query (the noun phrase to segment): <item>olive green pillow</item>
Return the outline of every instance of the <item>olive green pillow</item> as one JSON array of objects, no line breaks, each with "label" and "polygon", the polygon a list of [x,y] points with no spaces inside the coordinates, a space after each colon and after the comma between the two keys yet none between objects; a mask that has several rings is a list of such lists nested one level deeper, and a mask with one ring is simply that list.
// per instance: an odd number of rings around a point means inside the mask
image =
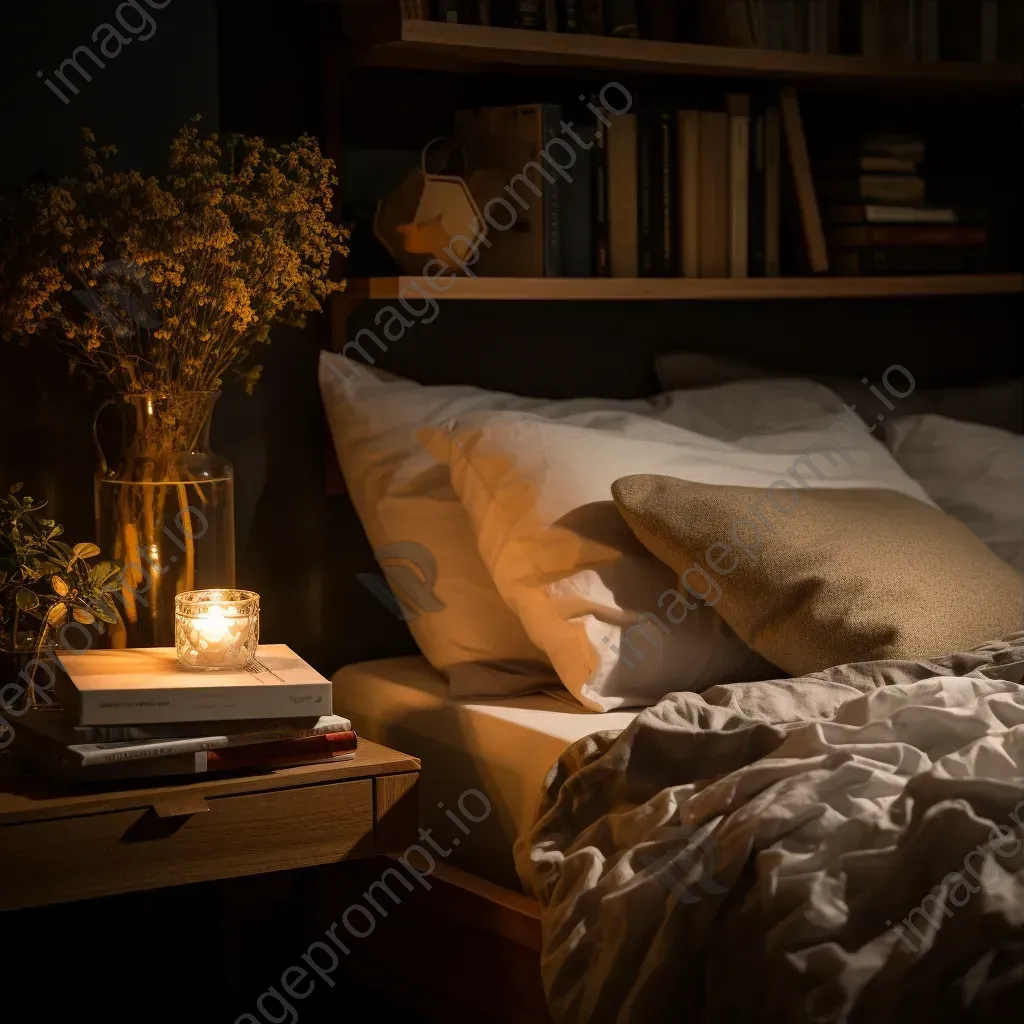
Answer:
[{"label": "olive green pillow", "polygon": [[752,649],[794,676],[840,664],[877,659],[919,659],[963,650],[1024,628],[1024,577],[996,556],[962,524],[936,509],[894,491],[858,489],[768,489],[698,484],[664,476],[640,475],[619,478],[611,489],[618,508],[642,544],[680,575],[682,589],[711,605]]}]

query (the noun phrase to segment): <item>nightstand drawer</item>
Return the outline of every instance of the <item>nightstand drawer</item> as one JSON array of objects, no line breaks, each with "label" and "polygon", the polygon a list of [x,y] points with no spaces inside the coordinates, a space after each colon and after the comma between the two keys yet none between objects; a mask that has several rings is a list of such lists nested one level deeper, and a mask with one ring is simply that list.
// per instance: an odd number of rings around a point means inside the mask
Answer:
[{"label": "nightstand drawer", "polygon": [[208,880],[309,866],[371,853],[373,846],[374,822],[373,780],[359,779],[232,795],[170,794],[164,802],[156,794],[151,807],[0,826],[0,910]]}]

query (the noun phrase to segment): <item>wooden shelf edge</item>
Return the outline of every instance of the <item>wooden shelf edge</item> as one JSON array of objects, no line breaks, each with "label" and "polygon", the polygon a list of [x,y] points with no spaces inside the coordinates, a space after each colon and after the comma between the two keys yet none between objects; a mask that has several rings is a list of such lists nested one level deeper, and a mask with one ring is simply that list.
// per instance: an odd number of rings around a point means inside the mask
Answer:
[{"label": "wooden shelf edge", "polygon": [[413,20],[405,20],[392,31],[368,41],[359,62],[373,66],[458,70],[458,64],[487,66],[518,65],[564,68],[618,70],[659,74],[745,76],[790,79],[819,79],[967,85],[1010,88],[1024,86],[1024,69],[1013,66],[962,62],[915,62],[879,61],[856,56],[813,54],[679,42],[628,39]]},{"label": "wooden shelf edge", "polygon": [[352,280],[344,296],[349,302],[390,300],[422,292],[436,300],[493,301],[725,301],[796,299],[836,299],[990,295],[1006,295],[1024,293],[1024,273],[872,277],[707,279],[657,278],[626,279],[616,278],[507,278],[491,277],[434,279],[400,276]]}]

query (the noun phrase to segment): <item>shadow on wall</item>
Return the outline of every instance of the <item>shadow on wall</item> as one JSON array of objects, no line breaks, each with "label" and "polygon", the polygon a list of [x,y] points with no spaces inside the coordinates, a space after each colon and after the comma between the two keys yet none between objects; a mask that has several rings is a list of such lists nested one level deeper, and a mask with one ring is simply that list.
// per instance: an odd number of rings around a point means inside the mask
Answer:
[{"label": "shadow on wall", "polygon": [[[325,675],[350,662],[417,652],[407,627],[361,585],[356,574],[380,571],[349,497],[326,495],[328,458],[333,458],[317,382],[319,334],[312,326],[302,332],[284,327],[275,331],[273,344],[258,354],[265,368],[254,399],[241,395],[233,410],[222,409],[223,442],[213,433],[220,452],[235,461],[238,526],[238,582],[261,592],[261,634],[267,642],[286,642]],[[244,402],[258,402],[258,420],[243,428],[236,411]],[[252,516],[243,541],[241,494],[253,499]],[[243,471],[242,458],[252,459],[251,470]]]}]

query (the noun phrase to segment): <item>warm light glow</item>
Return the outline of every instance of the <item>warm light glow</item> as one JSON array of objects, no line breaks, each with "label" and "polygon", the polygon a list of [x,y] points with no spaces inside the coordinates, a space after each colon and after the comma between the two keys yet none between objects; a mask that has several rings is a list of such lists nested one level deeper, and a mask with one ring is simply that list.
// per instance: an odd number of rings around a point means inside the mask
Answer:
[{"label": "warm light glow", "polygon": [[243,665],[254,656],[259,636],[259,596],[253,592],[230,589],[187,592],[176,597],[176,620],[175,635],[177,652],[180,663],[187,668],[216,669]]},{"label": "warm light glow", "polygon": [[225,611],[220,605],[214,605],[195,619],[195,626],[204,639],[209,643],[214,644],[220,643],[224,638],[228,630],[228,624]]}]

